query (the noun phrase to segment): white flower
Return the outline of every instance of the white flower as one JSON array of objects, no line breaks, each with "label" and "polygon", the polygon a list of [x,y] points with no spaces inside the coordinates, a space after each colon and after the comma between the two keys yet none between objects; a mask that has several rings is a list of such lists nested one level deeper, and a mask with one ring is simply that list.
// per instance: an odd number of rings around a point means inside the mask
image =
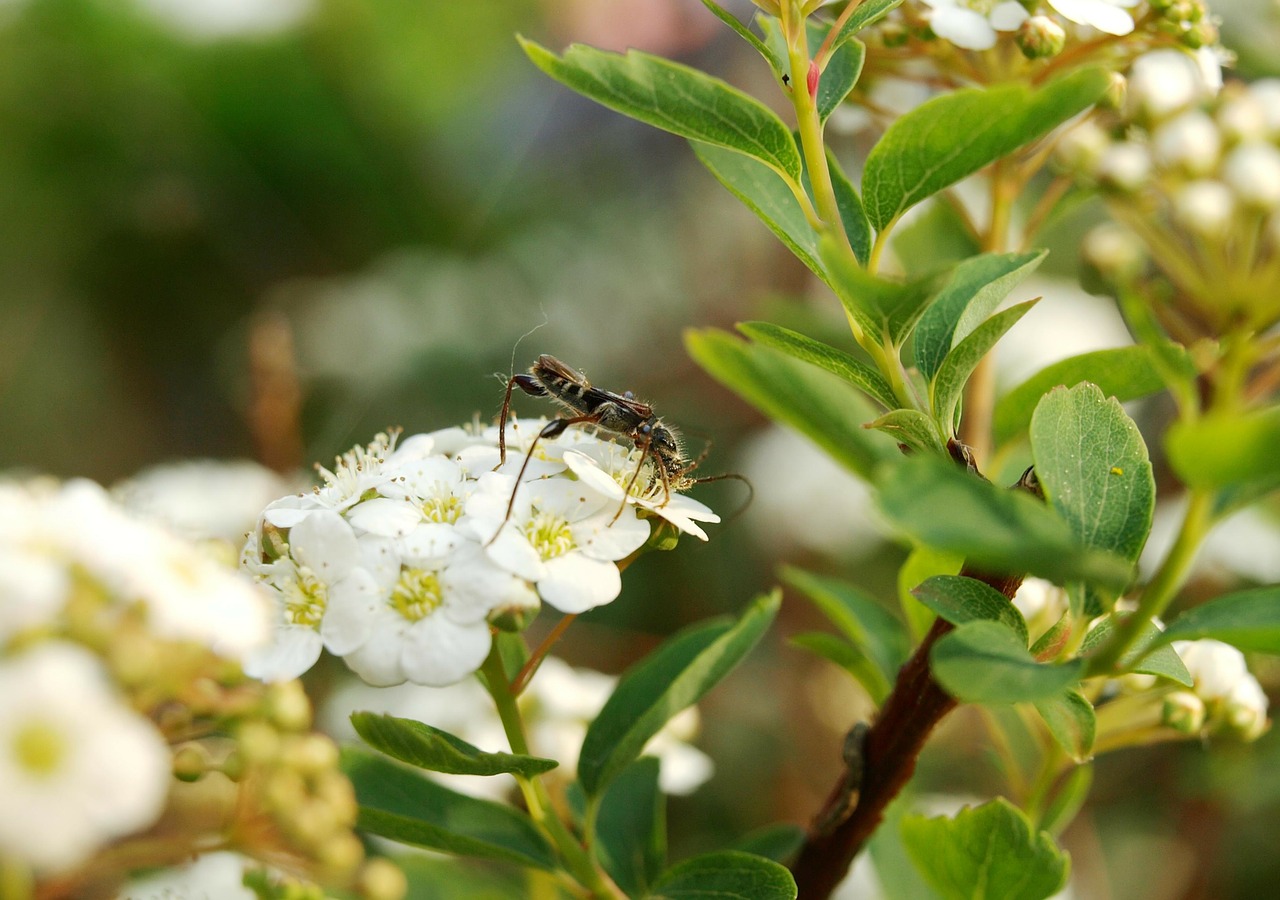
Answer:
[{"label": "white flower", "polygon": [[1204,175],[1213,171],[1217,165],[1221,151],[1221,138],[1218,128],[1209,116],[1200,110],[1188,110],[1158,125],[1152,135],[1152,154],[1157,164],[1166,169],[1180,169],[1191,175]]},{"label": "white flower", "polygon": [[1048,0],[1050,6],[1065,18],[1077,24],[1089,26],[1105,33],[1120,36],[1128,34],[1134,30],[1134,20],[1132,14],[1126,11],[1138,5],[1139,0]]},{"label": "white flower", "polygon": [[1046,626],[1058,620],[1067,611],[1068,603],[1065,591],[1048,581],[1033,576],[1024,579],[1012,600],[1013,605],[1020,611],[1029,624],[1039,618]]},{"label": "white flower", "polygon": [[42,871],[59,871],[77,865],[106,843],[152,824],[162,811],[170,781],[171,759],[167,745],[150,723],[123,704],[109,687],[97,658],[76,646],[51,641],[32,648],[20,656],[0,662],[0,798],[0,855],[17,858]]},{"label": "white flower", "polygon": [[245,663],[245,672],[268,681],[288,680],[301,674],[316,663],[323,645],[338,656],[356,650],[368,639],[372,631],[371,618],[380,598],[376,580],[366,567],[355,533],[346,520],[331,510],[318,510],[288,530],[289,555],[265,564],[255,557],[261,552],[259,535],[252,536],[245,550],[245,566],[272,590],[277,605],[277,620],[273,643],[255,652]]},{"label": "white flower", "polygon": [[1201,57],[1194,57],[1178,49],[1163,49],[1146,53],[1135,60],[1128,76],[1126,103],[1132,111],[1139,112],[1155,120],[1160,120],[1195,103],[1213,96],[1221,83],[1220,76],[1214,80],[1201,63]]},{"label": "white flower", "polygon": [[572,472],[583,482],[616,503],[634,504],[666,520],[683,532],[692,534],[702,540],[708,540],[707,534],[695,523],[702,522],[719,522],[721,518],[703,504],[664,486],[660,478],[653,474],[651,460],[645,461],[643,470],[637,471],[640,453],[609,442],[565,451],[564,460]]},{"label": "white flower", "polygon": [[120,900],[177,900],[181,898],[216,898],[220,900],[255,900],[259,895],[244,885],[243,880],[247,868],[257,868],[261,864],[241,854],[227,851],[221,851],[201,855],[189,863],[160,871],[132,881],[123,888],[119,895]]},{"label": "white flower", "polygon": [[1235,211],[1235,199],[1229,188],[1221,182],[1213,179],[1202,179],[1187,183],[1179,189],[1172,199],[1173,218],[1178,224],[1190,234],[1218,240],[1227,234]]},{"label": "white flower", "polygon": [[275,33],[294,27],[310,14],[315,0],[275,0],[265,3],[260,0],[140,0],[149,12],[184,36],[192,39],[203,40]]},{"label": "white flower", "polygon": [[932,31],[938,36],[963,49],[976,50],[987,50],[995,45],[998,32],[1014,32],[1030,15],[1021,4],[1010,0],[992,5],[981,1],[968,3],[963,0],[923,0],[931,9],[929,20]]},{"label": "white flower", "polygon": [[1195,693],[1205,700],[1218,700],[1228,696],[1242,679],[1249,677],[1244,656],[1237,648],[1216,640],[1205,639],[1192,641],[1174,641],[1173,646],[1193,678]]},{"label": "white flower", "polygon": [[1223,163],[1222,178],[1233,190],[1243,206],[1264,211],[1269,211],[1280,208],[1280,148],[1265,142],[1253,142],[1239,145],[1229,152]]},{"label": "white flower", "polygon": [[[386,464],[389,457],[394,455],[399,432],[377,434],[371,444],[356,446],[336,459],[332,471],[317,464],[316,468],[325,484],[310,492],[282,498],[268,505],[261,516],[265,521],[278,528],[291,528],[312,514],[322,510],[341,512],[360,502],[368,491],[377,489],[393,477]],[[416,444],[413,452],[420,452],[421,444]]]},{"label": "white flower", "polygon": [[563,479],[543,479],[522,484],[512,499],[513,480],[499,473],[488,473],[480,479],[480,487],[467,504],[467,524],[485,545],[485,551],[498,565],[535,584],[541,599],[562,612],[576,614],[613,601],[621,591],[621,576],[615,563],[639,549],[649,537],[649,524],[638,517],[632,507],[621,508],[619,499],[611,498],[580,482]]},{"label": "white flower", "polygon": [[1267,730],[1267,720],[1268,698],[1255,678],[1251,675],[1246,675],[1238,681],[1225,698],[1224,712],[1227,723],[1236,731],[1243,740],[1250,741],[1257,739]]},{"label": "white flower", "polygon": [[1151,177],[1152,167],[1151,155],[1147,147],[1134,141],[1122,141],[1113,144],[1104,151],[1098,162],[1097,169],[1097,176],[1100,182],[1121,191],[1134,192],[1145,186]]}]

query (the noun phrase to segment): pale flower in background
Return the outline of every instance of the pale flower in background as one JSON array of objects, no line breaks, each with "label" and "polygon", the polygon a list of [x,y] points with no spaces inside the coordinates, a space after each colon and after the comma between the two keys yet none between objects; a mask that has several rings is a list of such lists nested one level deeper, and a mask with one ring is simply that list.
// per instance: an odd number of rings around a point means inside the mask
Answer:
[{"label": "pale flower in background", "polygon": [[267,35],[287,30],[300,24],[312,11],[314,0],[135,0],[147,11],[184,36],[195,40],[206,40]]},{"label": "pale flower in background", "polygon": [[258,895],[242,883],[246,869],[260,866],[253,860],[235,852],[221,851],[201,855],[187,864],[164,870],[132,881],[121,890],[118,900],[178,900],[182,898],[216,900],[254,900]]},{"label": "pale flower in background", "polygon": [[1074,23],[1091,27],[1108,34],[1122,36],[1131,33],[1134,28],[1134,17],[1127,10],[1137,6],[1141,0],[1048,0],[1049,5],[1065,18]]},{"label": "pale flower in background", "polygon": [[993,4],[978,2],[971,5],[963,0],[922,0],[931,10],[929,21],[931,30],[938,36],[961,48],[972,50],[985,50],[995,46],[998,32],[1013,32],[1029,17],[1029,13],[1020,3],[1010,0]]},{"label": "pale flower in background", "polygon": [[0,856],[10,855],[48,873],[75,866],[111,840],[150,825],[161,813],[171,779],[171,760],[167,744],[151,723],[125,705],[110,687],[98,658],[74,644],[47,642],[0,662],[0,798]]}]

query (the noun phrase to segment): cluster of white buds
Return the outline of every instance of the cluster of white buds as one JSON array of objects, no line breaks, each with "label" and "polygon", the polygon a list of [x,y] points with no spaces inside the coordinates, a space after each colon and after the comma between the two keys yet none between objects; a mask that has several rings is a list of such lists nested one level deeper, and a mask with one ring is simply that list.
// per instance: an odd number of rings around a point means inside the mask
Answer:
[{"label": "cluster of white buds", "polygon": [[478,669],[490,652],[493,628],[523,629],[544,602],[564,613],[577,614],[613,601],[621,590],[620,566],[649,542],[654,517],[706,540],[698,522],[720,521],[707,507],[676,492],[642,451],[600,438],[584,428],[569,428],[554,439],[538,438],[547,421],[510,421],[505,428],[506,459],[502,459],[498,428],[453,428],[403,439],[384,434],[342,456],[315,491],[284,498],[266,507],[242,554],[242,564],[276,599],[276,627],[272,644],[248,660],[247,671],[266,680],[294,678],[311,667],[325,648],[373,686],[409,682],[437,686],[458,682]]},{"label": "cluster of white buds", "polygon": [[[7,884],[37,894],[53,878],[64,896],[121,884],[133,871],[169,865],[216,845],[262,860],[292,859],[295,871],[341,889],[358,882],[365,856],[353,831],[356,811],[349,783],[337,768],[336,754],[315,752],[327,740],[310,732],[310,707],[297,681],[268,686],[244,676],[240,662],[270,636],[270,599],[249,580],[196,546],[125,512],[97,484],[45,481],[0,484],[0,747],[0,862]],[[299,781],[312,788],[308,831],[298,825],[299,807],[272,802],[283,786]]]},{"label": "cluster of white buds", "polygon": [[1191,674],[1194,684],[1190,691],[1175,691],[1165,697],[1163,715],[1164,724],[1186,734],[1220,733],[1231,734],[1245,741],[1254,741],[1268,730],[1268,700],[1258,681],[1247,669],[1244,655],[1236,648],[1217,640],[1175,642],[1174,647]]},{"label": "cluster of white buds", "polygon": [[1085,238],[1085,257],[1109,282],[1137,284],[1149,260],[1173,289],[1169,310],[1162,316],[1174,337],[1186,343],[1243,324],[1262,331],[1280,318],[1276,296],[1280,288],[1280,90],[1280,80],[1268,79],[1248,85],[1233,82],[1216,93],[1186,56],[1167,49],[1140,59],[1133,68],[1123,111],[1085,121],[1064,136],[1059,145],[1058,162],[1084,183],[1100,186],[1111,199],[1112,214],[1129,233],[1125,235],[1108,225],[1104,234]]}]

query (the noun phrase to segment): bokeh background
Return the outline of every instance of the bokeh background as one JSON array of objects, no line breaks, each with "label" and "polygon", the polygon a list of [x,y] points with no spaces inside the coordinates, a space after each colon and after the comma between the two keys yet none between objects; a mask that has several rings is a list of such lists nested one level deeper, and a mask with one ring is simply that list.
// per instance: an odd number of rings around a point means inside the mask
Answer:
[{"label": "bokeh background", "polygon": [[[183,459],[255,459],[287,475],[396,425],[411,433],[498,414],[505,376],[547,351],[580,367],[600,386],[633,390],[684,430],[695,452],[710,442],[704,472],[745,472],[755,485],[756,502],[703,545],[690,539],[629,569],[621,599],[574,625],[559,650],[571,662],[617,673],[681,625],[736,608],[774,583],[781,561],[847,576],[889,603],[901,551],[882,537],[865,491],[801,440],[774,428],[695,368],[682,349],[682,329],[780,316],[817,334],[840,320],[800,265],[697,165],[684,143],[595,106],[543,78],[518,50],[516,32],[557,48],[571,41],[671,55],[766,96],[773,84],[751,51],[691,0],[0,0],[0,471],[89,477],[110,485],[157,464]],[[1124,752],[1101,761],[1092,804],[1065,838],[1076,859],[1075,896],[1150,899],[1268,896],[1280,882],[1274,836],[1280,823],[1280,743],[1272,733],[1253,746],[1183,746]],[[702,746],[717,762],[717,776],[694,797],[672,801],[673,854],[713,849],[768,821],[806,822],[838,773],[840,735],[869,708],[836,670],[786,644],[786,636],[821,624],[799,597],[788,597],[779,629],[705,705]],[[1002,359],[1006,381],[1060,356],[1127,340],[1107,303],[1056,281]],[[1000,789],[995,769],[967,713],[945,726],[922,762],[918,791],[979,796]],[[1276,4],[1235,0],[1216,6],[1244,77],[1280,74]],[[1076,243],[1095,210],[1086,209],[1057,229],[1049,276],[1074,278]],[[742,485],[729,481],[698,488],[698,496],[726,514],[744,504]],[[859,133],[839,143],[851,171],[872,135]],[[1264,577],[1219,566],[1217,583]],[[548,411],[533,400],[517,398],[527,415]],[[338,671],[316,674],[319,692]],[[1273,540],[1251,555],[1280,553]],[[747,2],[725,4],[746,18]]]}]

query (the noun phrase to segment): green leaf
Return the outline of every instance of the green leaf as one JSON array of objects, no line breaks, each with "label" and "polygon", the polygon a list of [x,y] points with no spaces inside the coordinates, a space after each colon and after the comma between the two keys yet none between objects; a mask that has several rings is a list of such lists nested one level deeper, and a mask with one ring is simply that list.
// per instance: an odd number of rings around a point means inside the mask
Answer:
[{"label": "green leaf", "polygon": [[918,641],[926,634],[937,616],[917,599],[912,592],[915,587],[934,575],[956,575],[961,571],[964,561],[963,555],[937,550],[923,545],[914,548],[899,570],[897,582],[899,603],[914,639]]},{"label": "green leaf", "polygon": [[881,232],[911,206],[1042,136],[1094,103],[1109,84],[1109,74],[1100,67],[1078,70],[1036,91],[1021,84],[1008,84],[982,90],[968,89],[943,94],[907,113],[890,126],[868,156],[863,175],[863,197],[869,220]]},{"label": "green leaf", "polygon": [[530,777],[556,768],[558,764],[555,760],[497,752],[485,752],[451,734],[414,720],[369,712],[352,713],[351,720],[357,732],[370,746],[394,758],[420,768],[443,773],[485,776],[510,773]]},{"label": "green leaf", "polygon": [[786,566],[779,572],[784,583],[803,593],[852,644],[874,662],[885,679],[891,683],[911,650],[902,624],[884,606],[846,582],[813,574],[799,568]]},{"label": "green leaf", "polygon": [[845,174],[834,154],[828,148],[827,153],[827,164],[843,226],[856,258],[864,267],[868,262],[872,240],[871,226],[866,217],[861,200],[853,184]]},{"label": "green leaf", "polygon": [[869,656],[844,639],[826,632],[805,632],[788,638],[788,643],[831,662],[848,672],[863,688],[877,706],[881,705],[891,689],[891,683]]},{"label": "green leaf", "polygon": [[[1165,677],[1188,687],[1193,686],[1193,679],[1180,658],[1169,645],[1161,645],[1162,631],[1152,623],[1148,622],[1144,626],[1138,638],[1130,647],[1117,665],[1118,670]],[[1085,657],[1111,637],[1114,627],[1114,613],[1100,620],[1087,634],[1080,645],[1079,656]]]},{"label": "green leaf", "polygon": [[794,192],[776,171],[754,159],[733,151],[695,141],[691,145],[697,157],[718,181],[754,213],[794,255],[825,282],[830,278],[818,256],[818,236],[809,223]]},{"label": "green leaf", "polygon": [[1091,756],[1096,732],[1096,715],[1092,704],[1079,691],[1072,689],[1053,697],[1035,701],[1035,707],[1059,746],[1077,763],[1084,762]]},{"label": "green leaf", "polygon": [[712,0],[702,0],[703,4],[719,19],[755,48],[769,64],[779,78],[784,70],[783,64],[758,36],[749,30],[749,26],[739,20],[731,13],[724,9]]},{"label": "green leaf", "polygon": [[847,40],[838,45],[829,58],[826,66],[821,74],[818,86],[816,101],[820,122],[825,123],[830,114],[843,102],[856,83],[861,73],[864,62],[866,50],[863,44],[856,40]]},{"label": "green leaf", "polygon": [[930,454],[942,454],[944,450],[943,440],[939,435],[934,421],[924,414],[915,410],[907,409],[896,409],[869,423],[865,427],[883,432],[894,438],[899,444],[903,444],[915,451]]},{"label": "green leaf", "polygon": [[1132,566],[1124,559],[1080,545],[1060,516],[1024,492],[998,488],[941,460],[919,456],[903,460],[883,476],[880,485],[880,506],[892,522],[914,540],[940,550],[963,555],[972,563],[994,572],[1035,574],[1058,583],[1080,579],[1118,590],[1130,581]]},{"label": "green leaf", "polygon": [[1004,298],[1011,291],[1037,268],[1048,253],[1043,251],[1021,254],[984,254],[963,261],[955,267],[948,282],[932,301],[922,316],[914,334],[915,365],[927,379],[932,379],[948,353],[990,315]]},{"label": "green leaf", "polygon": [[[1073,387],[1084,381],[1094,382],[1107,395],[1125,402],[1154,394],[1164,389],[1164,382],[1155,361],[1153,350],[1144,344],[1089,352],[1055,363],[1035,374],[1001,398],[996,407],[993,424],[997,441],[1002,443],[1010,440],[1029,427],[1033,413],[1042,396],[1055,386]],[[1181,348],[1174,348],[1190,368],[1190,359]]]},{"label": "green leaf", "polygon": [[789,355],[813,364],[846,380],[888,409],[895,409],[898,405],[891,386],[878,371],[851,354],[778,325],[764,322],[747,322],[737,324],[738,330],[753,341],[781,350]]},{"label": "green leaf", "polygon": [[798,893],[792,874],[781,865],[763,857],[739,851],[722,851],[691,858],[669,869],[654,886],[649,897],[655,900],[794,900]]},{"label": "green leaf", "polygon": [[788,127],[774,113],[758,101],[726,83],[697,70],[634,50],[622,56],[582,45],[571,45],[561,57],[533,42],[520,37],[521,45],[532,61],[548,75],[576,91],[612,109],[682,137],[719,146],[751,156],[798,184],[802,169],[800,155]]},{"label": "green leaf", "polygon": [[1280,654],[1280,586],[1272,585],[1225,595],[1188,610],[1176,618],[1152,643],[1159,645],[1178,640],[1196,640],[1210,638],[1225,642],[1243,650]]},{"label": "green leaf", "polygon": [[1050,698],[1080,680],[1084,665],[1078,660],[1062,664],[1039,663],[1031,655],[1023,638],[1002,623],[986,620],[966,622],[937,641],[930,654],[931,668],[941,686],[961,701],[979,703],[1015,703]]},{"label": "green leaf", "polygon": [[1107,399],[1096,385],[1084,383],[1072,388],[1055,388],[1042,399],[1033,416],[1030,432],[1036,475],[1048,498],[1083,544],[1136,561],[1150,529],[1155,502],[1155,484],[1145,445],[1138,429],[1114,398]]},{"label": "green leaf", "polygon": [[1043,900],[1060,890],[1066,883],[1069,871],[1069,857],[1058,848],[1047,832],[1035,832],[1027,816],[1001,797],[975,808],[964,808],[953,818],[927,818],[916,815],[904,817],[901,827],[904,842],[912,859],[927,881],[947,900]]},{"label": "green leaf", "polygon": [[778,823],[760,828],[748,834],[736,843],[733,849],[763,857],[785,864],[793,858],[803,844],[806,834],[805,829],[798,825],[787,823]]},{"label": "green leaf", "polygon": [[380,755],[349,747],[342,752],[342,770],[351,778],[360,806],[358,826],[365,831],[407,844],[452,854],[510,862],[547,870],[557,867],[551,848],[527,816],[506,805],[478,799],[456,793]]},{"label": "green leaf", "polygon": [[933,288],[933,278],[907,283],[901,283],[880,278],[857,266],[831,236],[823,236],[818,243],[819,255],[830,276],[828,283],[832,286],[845,309],[871,340],[882,345],[888,343],[895,347],[902,345],[928,304]]},{"label": "green leaf", "polygon": [[1018,304],[998,313],[976,328],[953,349],[944,358],[931,384],[931,397],[934,419],[943,428],[951,429],[965,384],[976,367],[1001,337],[1037,303],[1038,299]]},{"label": "green leaf", "polygon": [[740,340],[727,333],[713,330],[686,331],[686,345],[691,356],[708,373],[775,421],[789,425],[808,437],[846,468],[866,478],[871,478],[879,464],[899,455],[892,442],[861,426],[875,414],[868,402],[845,382],[775,350]]},{"label": "green leaf", "polygon": [[973,621],[989,620],[999,622],[1011,629],[1020,637],[1024,648],[1028,640],[1027,625],[1022,615],[1007,597],[986,583],[973,578],[955,575],[937,575],[926,580],[912,591],[914,596],[945,620],[955,625]]},{"label": "green leaf", "polygon": [[1275,479],[1280,473],[1280,406],[1272,406],[1262,410],[1242,415],[1222,415],[1208,416],[1194,422],[1180,422],[1171,427],[1166,435],[1165,446],[1172,467],[1183,482],[1192,487],[1219,487],[1263,479]]},{"label": "green leaf", "polygon": [[1043,813],[1040,824],[1042,829],[1055,836],[1060,834],[1069,826],[1086,802],[1093,780],[1093,766],[1087,764],[1078,766],[1069,773],[1053,796]]},{"label": "green leaf", "polygon": [[833,43],[837,45],[847,40],[860,31],[881,19],[895,8],[901,4],[902,0],[865,0],[849,17],[841,27]]},{"label": "green leaf", "polygon": [[610,876],[629,897],[645,896],[649,886],[662,872],[666,865],[667,852],[666,829],[666,801],[658,786],[660,763],[655,757],[642,757],[619,774],[604,792],[596,822],[597,847],[603,866]]},{"label": "green leaf", "polygon": [[673,716],[694,703],[726,676],[758,642],[776,615],[781,599],[778,591],[758,598],[736,622],[726,618],[716,619],[682,630],[623,675],[615,690],[587,732],[582,745],[578,765],[579,781],[588,795],[598,794],[614,777],[636,759],[645,745]]}]

